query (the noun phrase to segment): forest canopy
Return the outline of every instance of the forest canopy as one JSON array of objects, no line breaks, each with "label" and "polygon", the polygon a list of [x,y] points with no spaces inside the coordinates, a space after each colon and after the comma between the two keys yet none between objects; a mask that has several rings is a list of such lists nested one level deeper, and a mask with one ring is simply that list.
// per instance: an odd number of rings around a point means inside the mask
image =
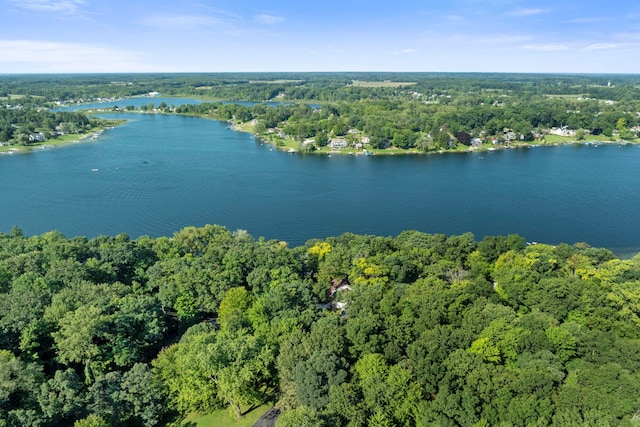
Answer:
[{"label": "forest canopy", "polygon": [[295,249],[278,240],[255,239],[244,231],[211,225],[183,228],[170,237],[130,239],[127,235],[68,238],[55,231],[27,237],[18,228],[0,236],[0,426],[98,425],[163,425],[193,412],[205,413],[227,407],[239,417],[251,406],[272,401],[281,411],[279,426],[408,426],[637,425],[640,395],[640,257],[617,259],[612,252],[583,244],[529,245],[518,235],[485,237],[478,242],[471,233],[455,236],[406,231],[395,237],[348,234],[310,241]]}]

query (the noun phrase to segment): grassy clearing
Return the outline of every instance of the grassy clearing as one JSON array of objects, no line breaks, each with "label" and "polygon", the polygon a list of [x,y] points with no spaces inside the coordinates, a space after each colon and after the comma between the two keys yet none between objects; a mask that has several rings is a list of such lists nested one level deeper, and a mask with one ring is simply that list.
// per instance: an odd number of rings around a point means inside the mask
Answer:
[{"label": "grassy clearing", "polygon": [[[2,97],[0,97],[0,100],[19,100],[24,98],[28,95],[16,94],[8,94],[8,96]],[[42,99],[45,97],[41,96],[31,95],[31,98],[35,98]]]},{"label": "grassy clearing", "polygon": [[565,99],[580,100],[584,100],[586,95],[582,94],[545,94],[544,96],[548,98]]},{"label": "grassy clearing", "polygon": [[359,87],[376,88],[387,88],[402,87],[416,85],[418,82],[395,82],[387,80],[383,81],[366,81],[352,80],[351,86]]},{"label": "grassy clearing", "polygon": [[205,415],[191,414],[181,424],[182,427],[250,427],[266,412],[270,409],[272,405],[263,405],[254,409],[250,412],[244,415],[241,419],[237,419],[229,410],[225,409],[221,410]]},{"label": "grassy clearing", "polygon": [[585,135],[583,141],[577,141],[576,136],[545,135],[545,142],[541,143],[541,145],[548,144],[554,144],[577,143],[582,143],[594,141],[597,142],[612,142],[616,139],[612,139],[604,135]]}]

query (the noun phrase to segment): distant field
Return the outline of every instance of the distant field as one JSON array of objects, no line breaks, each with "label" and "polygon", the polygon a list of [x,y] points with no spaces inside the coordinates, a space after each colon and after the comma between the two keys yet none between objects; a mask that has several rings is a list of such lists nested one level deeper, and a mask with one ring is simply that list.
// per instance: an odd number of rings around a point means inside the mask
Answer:
[{"label": "distant field", "polygon": [[305,81],[303,80],[287,79],[279,79],[275,80],[250,80],[249,83],[252,84],[278,84],[297,83],[301,83]]},{"label": "distant field", "polygon": [[375,88],[376,87],[402,87],[416,85],[416,82],[396,82],[387,80],[383,81],[365,81],[353,80],[350,86]]},{"label": "distant field", "polygon": [[584,140],[578,142],[575,136],[546,135],[545,136],[545,140],[547,144],[564,143],[575,143],[573,142],[582,143],[595,141],[598,142],[613,142],[612,139],[601,134],[602,135],[585,135]]},{"label": "distant field", "polygon": [[[27,95],[15,94],[9,94],[9,95],[4,97],[0,97],[0,100],[18,100],[23,98]],[[35,96],[34,94],[33,98],[44,98],[41,96]]]},{"label": "distant field", "polygon": [[580,99],[584,99],[585,95],[583,94],[545,94],[544,96],[548,97],[549,98],[556,98],[569,99],[573,99],[577,100]]}]

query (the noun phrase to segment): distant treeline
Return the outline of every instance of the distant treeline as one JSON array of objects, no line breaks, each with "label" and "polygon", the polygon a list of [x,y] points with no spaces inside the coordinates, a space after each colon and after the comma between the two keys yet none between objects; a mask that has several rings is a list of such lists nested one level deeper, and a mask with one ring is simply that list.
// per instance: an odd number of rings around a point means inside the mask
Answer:
[{"label": "distant treeline", "polygon": [[[462,73],[190,73],[158,74],[5,75],[0,77],[0,98],[11,94],[37,96],[52,100],[87,99],[142,95],[151,92],[159,92],[165,95],[186,95],[231,100],[260,101],[271,100],[279,95],[285,100],[329,101],[353,101],[363,99],[411,98],[416,92],[426,97],[444,95],[456,100],[459,96],[473,98],[484,93],[496,92],[513,96],[576,95],[594,99],[620,101],[637,101],[640,97],[640,75],[605,75]],[[416,83],[410,86],[393,85],[394,82]],[[352,84],[354,81],[372,83],[365,85]]]},{"label": "distant treeline", "polygon": [[453,236],[407,231],[395,237],[343,234],[290,249],[284,241],[255,239],[242,230],[232,232],[221,226],[187,227],[170,237],[130,239],[127,235],[67,238],[56,231],[29,237],[16,228],[0,236],[0,426],[53,426],[158,425],[195,411],[203,413],[227,407],[239,415],[255,403],[274,402],[282,410],[278,426],[413,426],[636,425],[640,396],[640,257],[620,261],[610,251],[582,245],[527,245],[520,236],[474,238],[471,234]]}]

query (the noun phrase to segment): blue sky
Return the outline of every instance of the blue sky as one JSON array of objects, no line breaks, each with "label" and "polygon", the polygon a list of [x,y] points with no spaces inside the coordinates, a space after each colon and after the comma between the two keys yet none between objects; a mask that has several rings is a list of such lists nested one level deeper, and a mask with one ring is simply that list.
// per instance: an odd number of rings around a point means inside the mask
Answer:
[{"label": "blue sky", "polygon": [[369,1],[355,0],[190,1],[186,0],[0,0],[0,73],[111,72],[355,71],[555,72],[572,73],[640,73],[640,0],[541,0],[423,0]]}]

